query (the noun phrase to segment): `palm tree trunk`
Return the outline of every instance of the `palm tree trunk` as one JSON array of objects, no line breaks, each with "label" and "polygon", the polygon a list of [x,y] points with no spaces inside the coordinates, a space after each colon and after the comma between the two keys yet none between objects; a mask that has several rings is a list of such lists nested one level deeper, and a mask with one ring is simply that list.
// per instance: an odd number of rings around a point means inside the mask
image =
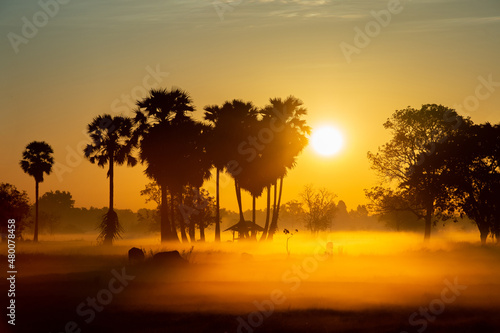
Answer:
[{"label": "palm tree trunk", "polygon": [[239,211],[240,221],[244,221],[244,219],[242,207],[241,194],[241,190],[237,181],[236,179],[235,181],[235,187],[237,199]]},{"label": "palm tree trunk", "polygon": [[254,195],[252,195],[252,217],[253,227],[254,227],[251,233],[251,237],[252,239],[256,239],[256,227],[255,229],[256,223],[256,196]]},{"label": "palm tree trunk", "polygon": [[109,211],[113,211],[114,201],[114,159],[112,153],[109,159],[109,169],[108,173],[109,179]]},{"label": "palm tree trunk", "polygon": [[34,237],[34,242],[38,242],[38,233],[39,211],[38,207],[39,205],[38,201],[39,197],[39,182],[35,180],[36,185],[35,188],[35,218]]},{"label": "palm tree trunk", "polygon": [[161,196],[160,219],[160,224],[161,242],[165,242],[171,240],[171,228],[170,221],[168,217],[167,194],[167,190],[166,186],[162,185],[160,185]]},{"label": "palm tree trunk", "polygon": [[[270,228],[269,229],[268,238],[266,239],[271,240],[273,240],[273,236],[277,229],[277,225],[279,216],[279,211],[281,203],[281,199],[283,186],[283,177],[281,177],[280,180],[280,186],[278,198],[278,201],[273,212],[273,216]],[[275,189],[275,202],[276,200],[276,187]]]},{"label": "palm tree trunk", "polygon": [[260,241],[266,240],[267,236],[268,228],[269,228],[270,212],[271,207],[270,207],[271,185],[268,185],[267,188],[267,196],[266,215],[266,220],[263,233],[260,239]]},{"label": "palm tree trunk", "polygon": [[[216,168],[216,206],[215,227],[215,241],[220,243],[220,203],[219,184],[219,180],[220,172],[219,168]],[[204,234],[203,237],[204,239]]]}]

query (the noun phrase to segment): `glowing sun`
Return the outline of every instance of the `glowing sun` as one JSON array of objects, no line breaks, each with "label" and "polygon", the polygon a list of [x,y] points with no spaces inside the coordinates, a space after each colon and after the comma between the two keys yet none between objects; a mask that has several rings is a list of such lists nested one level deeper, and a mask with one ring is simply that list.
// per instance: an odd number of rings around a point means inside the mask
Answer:
[{"label": "glowing sun", "polygon": [[341,133],[336,129],[330,126],[322,126],[313,130],[310,140],[310,142],[314,150],[319,154],[323,156],[331,156],[337,153],[342,149],[344,141]]}]

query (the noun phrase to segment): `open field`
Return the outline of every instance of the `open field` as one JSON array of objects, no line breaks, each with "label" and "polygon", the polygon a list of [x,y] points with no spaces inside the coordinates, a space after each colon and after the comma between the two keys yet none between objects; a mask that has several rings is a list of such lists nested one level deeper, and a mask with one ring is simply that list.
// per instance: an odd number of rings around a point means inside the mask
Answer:
[{"label": "open field", "polygon": [[[289,240],[290,256],[285,252],[286,239],[279,235],[272,244],[236,243],[159,246],[157,242],[148,239],[122,240],[110,249],[92,246],[89,239],[73,240],[45,240],[36,245],[27,242],[19,244],[16,261],[18,270],[16,285],[16,329],[20,332],[104,332],[421,332],[491,332],[500,330],[500,319],[497,315],[500,305],[500,247],[495,245],[479,246],[476,234],[437,234],[428,245],[421,243],[421,234],[348,232],[322,235],[315,239],[299,234]],[[149,259],[153,252],[176,249],[190,262],[185,265],[160,264]],[[132,245],[144,247],[148,258],[144,263],[129,264],[126,253]],[[333,253],[325,255],[327,241],[334,242]],[[1,289],[7,290],[6,280],[2,274]]]}]

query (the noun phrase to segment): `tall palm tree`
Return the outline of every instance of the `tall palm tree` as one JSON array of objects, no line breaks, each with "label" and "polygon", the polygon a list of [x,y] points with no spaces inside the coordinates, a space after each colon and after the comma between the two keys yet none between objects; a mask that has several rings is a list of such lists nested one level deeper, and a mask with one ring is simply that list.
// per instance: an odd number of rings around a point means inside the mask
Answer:
[{"label": "tall palm tree", "polygon": [[240,220],[244,220],[241,199],[241,187],[239,183],[240,176],[239,167],[233,168],[227,164],[237,162],[238,166],[247,163],[238,151],[239,144],[245,140],[248,135],[251,124],[256,121],[258,115],[258,111],[251,102],[244,102],[235,98],[234,100],[225,102],[222,106],[214,105],[205,107],[204,119],[209,122],[211,129],[209,133],[207,150],[209,155],[216,170],[216,232],[215,237],[216,241],[220,241],[220,213],[219,178],[220,172],[227,170],[235,180],[235,188],[239,210]]},{"label": "tall palm tree", "polygon": [[22,155],[23,157],[20,163],[22,170],[29,175],[34,177],[35,181],[35,219],[34,242],[38,242],[38,216],[39,183],[44,181],[44,174],[49,175],[52,169],[52,165],[54,164],[53,154],[53,150],[51,146],[45,142],[41,141],[33,141],[27,145]]},{"label": "tall palm tree", "polygon": [[[172,198],[176,197],[178,206],[182,205],[182,193],[185,185],[190,185],[196,187],[202,186],[203,182],[210,174],[210,165],[204,144],[206,140],[207,127],[192,119],[189,114],[195,110],[191,99],[188,93],[177,88],[169,89],[152,89],[147,97],[137,102],[138,108],[134,121],[136,125],[135,140],[140,147],[140,157],[142,162],[146,164],[145,174],[159,183],[162,194],[162,202],[160,211],[161,219],[161,241],[178,240],[175,221],[179,214],[174,214],[172,203],[170,219],[168,215],[166,192],[170,191]],[[187,242],[184,223],[180,222],[179,227],[182,239]]]},{"label": "tall palm tree", "polygon": [[207,138],[207,150],[216,172],[216,196],[215,219],[215,241],[220,243],[220,235],[221,233],[220,226],[220,173],[224,171],[227,162],[225,156],[223,148],[225,139],[223,129],[219,124],[220,117],[222,112],[220,107],[216,105],[205,107],[204,120],[209,122],[209,128]]},{"label": "tall palm tree", "polygon": [[103,240],[103,244],[108,245],[112,245],[113,240],[119,237],[122,231],[117,215],[113,208],[114,204],[114,165],[122,165],[126,162],[128,166],[133,166],[137,163],[136,159],[131,155],[132,145],[131,137],[132,133],[132,121],[130,118],[121,116],[113,116],[105,114],[94,118],[92,122],[88,125],[87,131],[92,141],[84,150],[85,157],[92,163],[97,163],[98,166],[103,167],[107,164],[109,165],[107,175],[109,179],[109,207],[108,211],[104,216],[100,228],[101,232],[99,238]]},{"label": "tall palm tree", "polygon": [[216,179],[216,188],[215,231],[215,241],[220,243],[220,173],[224,171],[229,160],[228,141],[231,139],[226,136],[233,130],[229,121],[229,119],[232,106],[229,102],[227,102],[221,106],[215,105],[207,106],[205,107],[204,120],[208,121],[209,127],[207,138],[207,151],[215,169]]},{"label": "tall palm tree", "polygon": [[[253,160],[245,165],[242,169],[241,173],[238,178],[241,188],[249,192],[252,197],[252,221],[255,227],[256,221],[255,219],[256,211],[256,198],[261,196],[265,188],[270,185],[271,180],[268,176],[268,173],[266,169],[267,165],[261,156],[257,155]],[[256,230],[254,227],[250,236],[252,239],[256,239]]]},{"label": "tall palm tree", "polygon": [[[270,104],[261,111],[264,118],[268,118],[273,121],[275,127],[283,128],[275,133],[273,141],[266,146],[267,150],[264,154],[272,158],[273,161],[269,167],[273,176],[277,177],[275,183],[275,194],[273,214],[269,228],[267,238],[272,240],[273,236],[277,229],[277,225],[283,187],[283,180],[289,170],[295,166],[297,157],[307,145],[308,141],[307,137],[310,133],[310,128],[302,117],[307,115],[307,109],[303,107],[303,102],[292,95],[283,100],[279,98],[270,99]],[[279,179],[279,192],[276,191],[277,181]]]}]

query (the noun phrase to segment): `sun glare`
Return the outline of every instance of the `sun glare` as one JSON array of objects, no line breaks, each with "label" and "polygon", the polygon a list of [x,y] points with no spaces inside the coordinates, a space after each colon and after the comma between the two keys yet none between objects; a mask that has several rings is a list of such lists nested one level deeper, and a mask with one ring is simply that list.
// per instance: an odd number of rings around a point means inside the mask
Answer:
[{"label": "sun glare", "polygon": [[310,139],[311,144],[314,150],[319,154],[323,156],[331,156],[336,154],[342,149],[343,145],[343,138],[341,133],[336,129],[330,126],[321,126],[321,127],[314,129]]}]

